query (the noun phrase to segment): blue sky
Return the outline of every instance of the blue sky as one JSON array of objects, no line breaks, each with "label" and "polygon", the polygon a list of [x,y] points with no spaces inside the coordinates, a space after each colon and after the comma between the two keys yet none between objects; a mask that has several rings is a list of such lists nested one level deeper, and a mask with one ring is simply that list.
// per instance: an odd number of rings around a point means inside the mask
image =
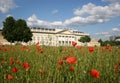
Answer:
[{"label": "blue sky", "polygon": [[66,28],[74,29],[87,33],[89,33],[92,38],[98,39],[102,38],[103,39],[107,39],[112,35],[120,35],[120,0],[0,0],[0,26],[2,29],[2,23],[5,19],[8,16],[12,16],[16,19],[23,18],[21,19],[25,19],[29,27],[37,26],[40,27],[47,27],[54,28],[58,27],[63,28],[68,27]]}]

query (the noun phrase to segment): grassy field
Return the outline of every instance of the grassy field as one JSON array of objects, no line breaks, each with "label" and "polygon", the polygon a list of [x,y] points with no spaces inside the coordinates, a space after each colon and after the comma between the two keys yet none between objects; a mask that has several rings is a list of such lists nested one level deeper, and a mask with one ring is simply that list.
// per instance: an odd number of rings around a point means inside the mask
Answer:
[{"label": "grassy field", "polygon": [[78,46],[68,47],[52,47],[35,45],[33,46],[23,46],[17,45],[19,46],[0,46],[0,83],[120,83],[120,47],[113,47],[109,46],[103,47],[82,47]]}]

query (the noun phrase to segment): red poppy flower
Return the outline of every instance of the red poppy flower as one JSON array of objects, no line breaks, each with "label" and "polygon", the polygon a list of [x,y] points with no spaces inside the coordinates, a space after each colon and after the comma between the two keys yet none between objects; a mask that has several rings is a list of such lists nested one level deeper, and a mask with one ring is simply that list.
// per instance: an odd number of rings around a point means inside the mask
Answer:
[{"label": "red poppy flower", "polygon": [[2,45],[2,47],[5,47],[5,45]]},{"label": "red poppy flower", "polygon": [[14,62],[12,61],[10,61],[10,64],[14,64]]},{"label": "red poppy flower", "polygon": [[104,48],[108,50],[108,52],[111,52],[111,46],[107,46]]},{"label": "red poppy flower", "polygon": [[116,65],[115,64],[114,69],[118,69],[118,67],[120,66]]},{"label": "red poppy flower", "polygon": [[120,71],[116,71],[115,74],[120,75]]},{"label": "red poppy flower", "polygon": [[62,65],[63,65],[63,61],[61,60],[59,60],[59,64]]},{"label": "red poppy flower", "polygon": [[40,46],[36,46],[36,48],[38,51],[41,50]]},{"label": "red poppy flower", "polygon": [[94,51],[94,47],[89,47],[89,52],[93,52]]},{"label": "red poppy flower", "polygon": [[23,51],[28,47],[24,46],[23,46],[19,49],[22,51]]},{"label": "red poppy flower", "polygon": [[12,61],[15,59],[12,57],[10,57],[9,60]]},{"label": "red poppy flower", "polygon": [[7,62],[4,60],[1,61],[2,65],[3,64]]},{"label": "red poppy flower", "polygon": [[41,53],[45,52],[41,49],[41,50],[38,51]]},{"label": "red poppy flower", "polygon": [[110,46],[106,46],[105,49],[109,49],[108,50],[112,48]]},{"label": "red poppy flower", "polygon": [[69,57],[65,60],[70,64],[76,64],[77,60],[75,57]]},{"label": "red poppy flower", "polygon": [[70,66],[69,69],[70,71],[74,71],[74,67],[72,66]]},{"label": "red poppy flower", "polygon": [[13,80],[14,78],[11,74],[7,74],[6,77],[8,80]]},{"label": "red poppy flower", "polygon": [[11,70],[15,73],[18,71],[18,67],[17,69],[16,67]]},{"label": "red poppy flower", "polygon": [[77,43],[73,41],[72,44],[74,46],[78,45],[77,44]]},{"label": "red poppy flower", "polygon": [[40,43],[41,42],[37,42],[36,45],[39,45]]},{"label": "red poppy flower", "polygon": [[117,63],[120,65],[120,62]]},{"label": "red poppy flower", "polygon": [[19,60],[15,60],[17,61],[14,63],[18,64],[19,62]]},{"label": "red poppy flower", "polygon": [[65,56],[64,55],[63,60],[65,60],[70,56]]},{"label": "red poppy flower", "polygon": [[78,50],[79,49],[83,48],[81,46],[77,46]]},{"label": "red poppy flower", "polygon": [[98,71],[94,69],[93,68],[90,72],[91,76],[93,76],[95,78],[99,78],[100,76],[100,75],[99,71]]},{"label": "red poppy flower", "polygon": [[22,65],[27,71],[28,69],[29,71],[30,67],[27,62],[23,62]]}]

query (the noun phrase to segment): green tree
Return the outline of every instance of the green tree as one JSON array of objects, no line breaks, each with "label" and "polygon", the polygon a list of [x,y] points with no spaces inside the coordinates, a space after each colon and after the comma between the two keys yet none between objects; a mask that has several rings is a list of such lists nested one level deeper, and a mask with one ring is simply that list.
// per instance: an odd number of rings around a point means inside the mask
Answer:
[{"label": "green tree", "polygon": [[103,46],[103,42],[102,39],[99,39],[98,41],[101,45],[102,46]]},{"label": "green tree", "polygon": [[14,43],[14,38],[15,40],[14,35],[15,23],[15,19],[14,18],[10,16],[11,17],[7,17],[3,23],[3,27],[2,34],[7,41],[12,43],[13,41]]},{"label": "green tree", "polygon": [[31,39],[32,41],[32,34],[29,27],[27,25],[25,20],[19,19],[16,21],[15,27],[17,28],[14,30],[15,36],[15,41],[26,42],[30,41]]},{"label": "green tree", "polygon": [[84,43],[89,42],[91,40],[90,36],[85,36],[81,37],[78,41]]},{"label": "green tree", "polygon": [[5,21],[4,23],[3,21],[3,29],[2,34],[7,41],[12,43],[16,41],[17,42],[27,42],[31,40],[32,40],[32,32],[31,32],[29,27],[27,25],[25,20],[20,19],[16,20],[12,17],[10,16],[11,17],[7,17]]}]

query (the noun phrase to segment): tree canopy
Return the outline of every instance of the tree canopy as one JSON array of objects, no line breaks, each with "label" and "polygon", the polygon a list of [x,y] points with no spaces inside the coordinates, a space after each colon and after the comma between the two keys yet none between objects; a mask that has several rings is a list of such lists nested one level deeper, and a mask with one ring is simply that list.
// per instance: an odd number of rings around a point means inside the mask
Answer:
[{"label": "tree canopy", "polygon": [[108,46],[106,45],[116,46],[120,45],[120,41],[114,41],[116,40],[112,41],[110,40],[102,41],[102,39],[99,39],[98,41],[101,45],[102,46]]},{"label": "tree canopy", "polygon": [[84,36],[82,37],[78,40],[78,41],[83,43],[88,42],[91,40],[90,36]]},{"label": "tree canopy", "polygon": [[3,27],[2,34],[6,40],[10,42],[14,42],[14,36],[13,35],[15,27],[15,19],[12,17],[8,17],[8,19],[7,17],[3,23]]},{"label": "tree canopy", "polygon": [[27,25],[25,20],[21,19],[15,20],[13,17],[9,16],[11,17],[7,17],[3,23],[3,29],[2,34],[7,41],[12,43],[16,41],[19,42],[17,41],[23,42],[27,42],[31,40],[32,40],[32,32],[31,32],[29,27]]}]

